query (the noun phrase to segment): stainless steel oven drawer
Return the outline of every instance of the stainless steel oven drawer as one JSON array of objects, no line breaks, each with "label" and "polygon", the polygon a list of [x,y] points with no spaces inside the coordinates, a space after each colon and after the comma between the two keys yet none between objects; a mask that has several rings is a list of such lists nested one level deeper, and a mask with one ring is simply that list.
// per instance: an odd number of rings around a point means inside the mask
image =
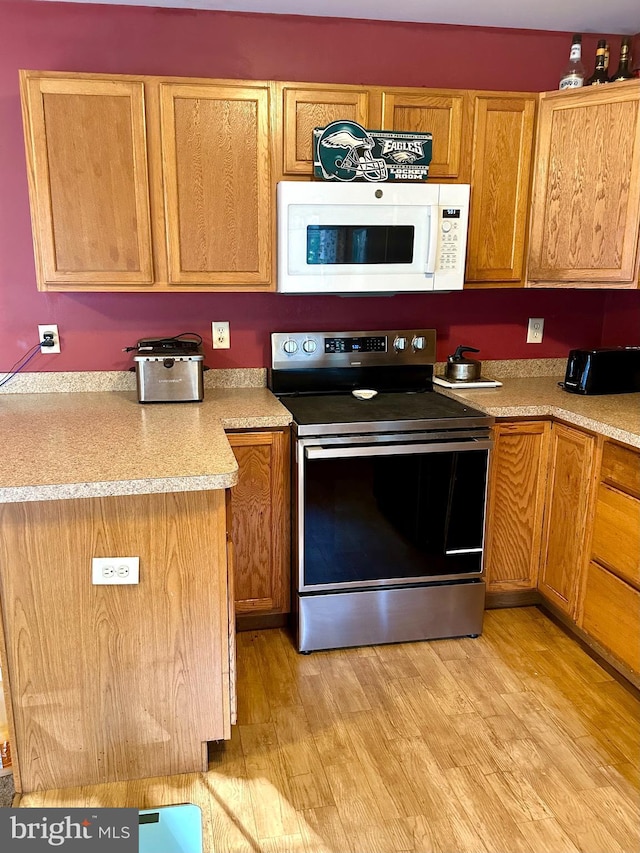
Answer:
[{"label": "stainless steel oven drawer", "polygon": [[355,591],[298,596],[298,650],[304,652],[333,648],[340,648],[463,636],[477,636],[482,632],[485,598],[485,582],[478,579],[465,582],[447,583],[435,583],[419,586]]}]

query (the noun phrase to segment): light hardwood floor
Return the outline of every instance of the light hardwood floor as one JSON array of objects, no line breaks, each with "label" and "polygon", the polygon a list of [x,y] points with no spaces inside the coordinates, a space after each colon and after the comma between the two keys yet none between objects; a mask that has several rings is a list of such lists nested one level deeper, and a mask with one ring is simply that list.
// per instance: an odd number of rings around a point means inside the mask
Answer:
[{"label": "light hardwood floor", "polygon": [[238,635],[238,722],[230,742],[211,746],[209,772],[25,795],[20,806],[59,805],[132,806],[143,808],[190,801],[202,807],[206,853],[491,853],[637,853],[640,849],[640,703],[535,607],[487,611],[484,632],[478,639],[447,640],[298,655],[284,632],[276,629]]}]

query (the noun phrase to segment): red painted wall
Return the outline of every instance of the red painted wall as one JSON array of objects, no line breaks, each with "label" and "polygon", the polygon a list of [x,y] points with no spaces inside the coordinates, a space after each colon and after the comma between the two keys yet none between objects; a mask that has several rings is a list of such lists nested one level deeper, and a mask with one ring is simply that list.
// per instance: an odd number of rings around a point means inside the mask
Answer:
[{"label": "red painted wall", "polygon": [[[374,328],[427,326],[437,329],[441,359],[460,342],[480,347],[482,358],[563,357],[571,347],[640,342],[640,293],[499,290],[446,295],[398,296],[385,298],[287,297],[270,294],[45,294],[36,291],[17,74],[19,68],[97,72],[267,79],[464,88],[469,87],[536,91],[554,88],[568,54],[571,34],[382,22],[37,2],[0,3],[0,371],[5,371],[35,343],[38,323],[58,323],[64,348],[61,356],[37,355],[28,370],[124,369],[131,361],[121,350],[143,336],[198,331],[209,341],[211,319],[230,320],[232,349],[212,352],[207,343],[207,363],[214,367],[268,365],[269,332],[276,330]],[[527,317],[545,317],[545,338],[542,345],[524,344]],[[584,49],[589,67],[597,36],[584,36]],[[615,57],[620,37],[611,36],[612,53]]]}]

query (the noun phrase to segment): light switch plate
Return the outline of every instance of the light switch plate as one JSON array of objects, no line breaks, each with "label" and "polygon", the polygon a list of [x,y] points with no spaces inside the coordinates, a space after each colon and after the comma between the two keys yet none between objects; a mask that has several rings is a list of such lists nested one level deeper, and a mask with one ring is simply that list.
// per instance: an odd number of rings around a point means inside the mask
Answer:
[{"label": "light switch plate", "polygon": [[104,557],[102,558],[92,558],[92,583],[95,585],[130,585],[139,583],[139,557]]}]

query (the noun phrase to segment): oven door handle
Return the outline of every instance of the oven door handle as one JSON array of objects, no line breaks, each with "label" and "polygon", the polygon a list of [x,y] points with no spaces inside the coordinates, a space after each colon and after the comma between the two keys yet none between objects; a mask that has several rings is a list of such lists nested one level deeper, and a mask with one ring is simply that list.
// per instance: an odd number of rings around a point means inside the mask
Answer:
[{"label": "oven door handle", "polygon": [[462,451],[489,450],[493,445],[491,439],[477,441],[449,442],[441,444],[411,444],[413,443],[373,446],[353,446],[333,447],[311,446],[305,448],[305,457],[309,460],[358,457],[414,455],[419,454]]}]

